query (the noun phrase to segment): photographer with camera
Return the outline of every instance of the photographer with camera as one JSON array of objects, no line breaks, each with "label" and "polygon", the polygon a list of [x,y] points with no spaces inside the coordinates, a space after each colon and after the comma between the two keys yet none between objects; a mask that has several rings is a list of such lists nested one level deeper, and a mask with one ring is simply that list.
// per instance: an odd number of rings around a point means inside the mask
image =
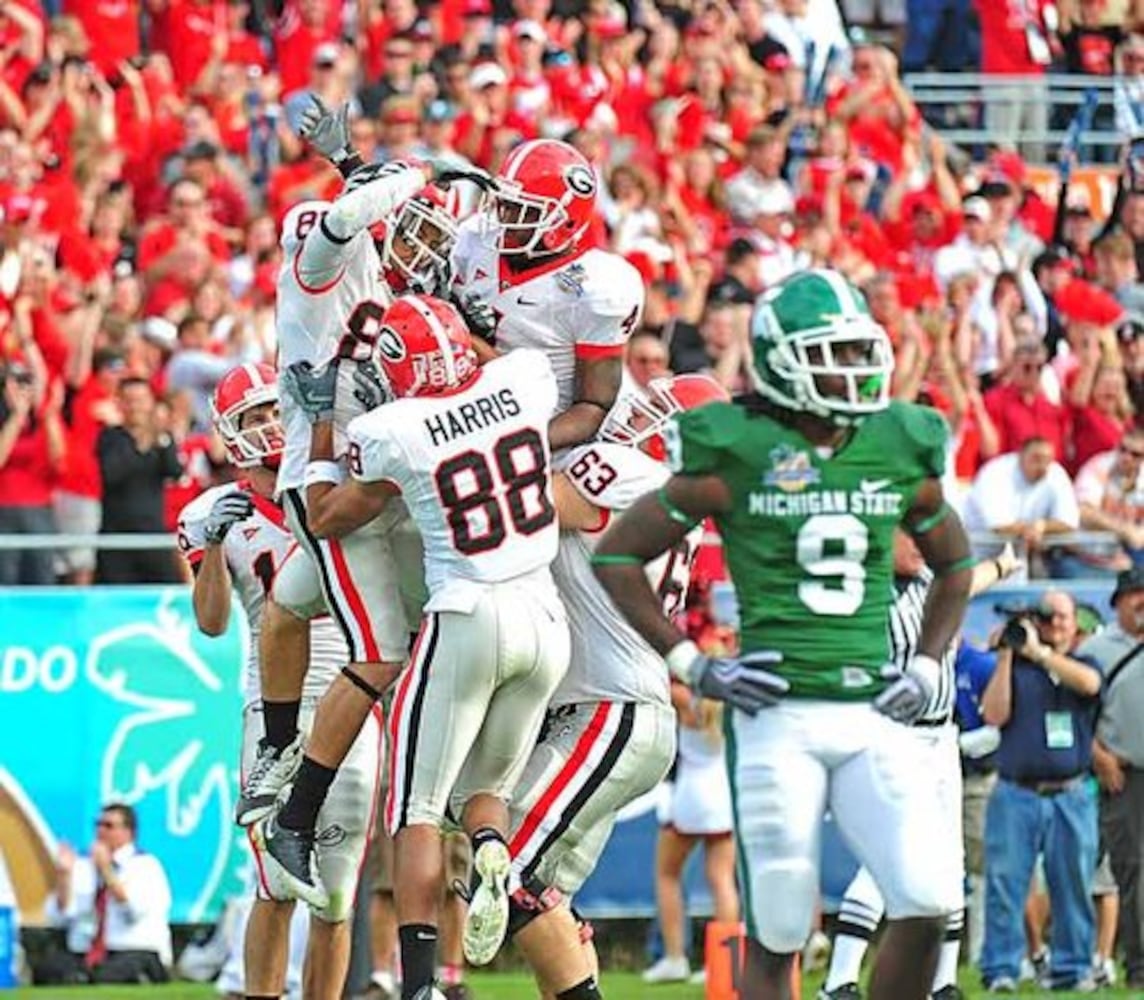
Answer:
[{"label": "photographer with camera", "polygon": [[1091,894],[1098,853],[1097,804],[1085,780],[1092,764],[1092,745],[1102,683],[1100,671],[1090,659],[1070,654],[1078,633],[1074,598],[1061,591],[1046,591],[1035,610],[1009,619],[999,637],[996,669],[981,701],[984,720],[1000,729],[1001,740],[997,755],[999,779],[987,807],[985,835],[986,871],[986,922],[981,967],[984,983],[993,993],[1015,989],[1025,948],[1024,905],[1038,852],[1042,854],[1053,918],[1051,936],[1051,986],[1082,991],[1094,989],[1091,966],[1095,940],[1095,915]]}]

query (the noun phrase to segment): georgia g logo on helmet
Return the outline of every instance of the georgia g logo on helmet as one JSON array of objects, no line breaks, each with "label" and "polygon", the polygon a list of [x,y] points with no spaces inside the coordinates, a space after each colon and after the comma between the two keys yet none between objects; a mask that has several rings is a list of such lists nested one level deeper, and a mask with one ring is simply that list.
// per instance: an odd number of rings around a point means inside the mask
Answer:
[{"label": "georgia g logo on helmet", "polygon": [[391,327],[382,325],[376,341],[378,352],[386,359],[392,362],[401,362],[406,356],[406,348],[399,334]]},{"label": "georgia g logo on helmet", "polygon": [[573,164],[565,169],[565,180],[569,188],[577,195],[584,198],[593,197],[596,193],[596,178],[591,170],[581,164]]}]

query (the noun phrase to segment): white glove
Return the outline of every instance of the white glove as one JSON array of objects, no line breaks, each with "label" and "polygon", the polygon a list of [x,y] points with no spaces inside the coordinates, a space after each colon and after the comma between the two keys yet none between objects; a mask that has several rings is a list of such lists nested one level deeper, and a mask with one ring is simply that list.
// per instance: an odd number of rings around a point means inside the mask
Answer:
[{"label": "white glove", "polygon": [[213,505],[204,525],[203,535],[207,543],[214,545],[221,544],[232,526],[236,523],[249,517],[253,511],[253,500],[249,494],[242,492],[231,492],[217,499]]},{"label": "white glove", "polygon": [[919,654],[912,659],[905,672],[882,692],[873,703],[875,710],[898,722],[911,725],[920,717],[937,686],[941,668],[940,664],[931,657]]},{"label": "white glove", "polygon": [[336,163],[345,158],[350,152],[350,142],[348,121],[349,103],[345,103],[332,112],[316,94],[311,94],[311,102],[302,112],[299,134],[326,158]]},{"label": "white glove", "polygon": [[984,725],[973,730],[961,732],[958,738],[959,747],[963,755],[972,759],[984,758],[998,749],[1001,741],[1000,731],[996,726]]}]

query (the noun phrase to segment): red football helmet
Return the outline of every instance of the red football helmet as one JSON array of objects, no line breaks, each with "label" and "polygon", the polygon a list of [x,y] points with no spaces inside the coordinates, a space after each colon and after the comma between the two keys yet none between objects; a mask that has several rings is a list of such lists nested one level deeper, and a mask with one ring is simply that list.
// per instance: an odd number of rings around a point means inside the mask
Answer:
[{"label": "red football helmet", "polygon": [[576,245],[588,229],[596,203],[597,178],[588,160],[570,144],[553,139],[539,139],[523,143],[510,152],[497,176],[497,191],[493,194],[491,219],[495,227],[499,250],[506,255],[541,256],[565,252]]},{"label": "red football helmet", "polygon": [[633,385],[626,387],[601,428],[599,435],[602,440],[641,448],[652,457],[660,461],[666,458],[666,450],[662,435],[664,427],[675,413],[698,408],[709,403],[730,400],[730,394],[711,377],[703,374],[683,374],[650,380],[644,393]]},{"label": "red football helmet", "polygon": [[475,376],[478,370],[477,359],[466,324],[454,307],[446,301],[423,295],[405,295],[398,298],[383,314],[377,342],[377,356],[394,393],[398,398],[441,394],[463,386]]},{"label": "red football helmet", "polygon": [[[240,469],[261,465],[274,469],[278,466],[285,445],[285,432],[280,420],[277,407],[279,397],[276,372],[272,366],[262,363],[246,363],[229,371],[218,383],[212,398],[212,408],[215,425],[227,449],[231,462]],[[255,422],[245,427],[243,416],[261,407],[269,407],[260,414],[255,414]]]},{"label": "red football helmet", "polygon": [[381,250],[387,277],[395,288],[404,288],[414,292],[435,291],[438,278],[445,272],[456,235],[460,203],[456,189],[429,184],[399,206],[386,223]]}]

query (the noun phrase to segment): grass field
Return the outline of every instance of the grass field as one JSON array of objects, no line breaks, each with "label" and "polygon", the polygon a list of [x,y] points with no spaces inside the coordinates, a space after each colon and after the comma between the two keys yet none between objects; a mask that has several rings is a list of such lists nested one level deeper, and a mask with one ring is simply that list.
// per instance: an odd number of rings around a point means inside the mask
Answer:
[{"label": "grass field", "polygon": [[[4,1000],[77,1000],[90,997],[94,1000],[212,1000],[217,996],[212,987],[194,984],[173,984],[162,987],[91,987],[19,989],[0,993]],[[602,983],[603,992],[607,1000],[704,1000],[704,989],[698,986],[644,986],[635,974],[617,973],[604,975]],[[537,995],[530,978],[519,973],[473,975],[469,981],[478,1000],[533,1000]],[[986,997],[986,993],[978,987],[975,976],[967,971],[962,978],[962,986],[969,998]],[[1021,995],[1051,997],[1055,1000],[1066,1000],[1082,995],[1069,993],[1045,993],[1027,986]],[[1101,997],[1144,999],[1144,992],[1115,989],[1102,992]],[[813,1000],[820,978],[815,976],[806,978],[802,1000]]]}]

